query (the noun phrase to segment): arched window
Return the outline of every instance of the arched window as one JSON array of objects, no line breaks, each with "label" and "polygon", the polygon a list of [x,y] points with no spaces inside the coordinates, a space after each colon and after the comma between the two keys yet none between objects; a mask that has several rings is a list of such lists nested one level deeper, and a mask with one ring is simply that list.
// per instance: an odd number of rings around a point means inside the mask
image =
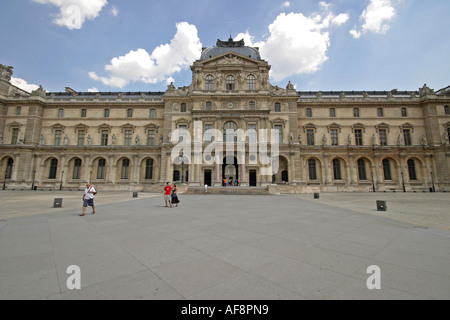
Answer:
[{"label": "arched window", "polygon": [[75,179],[80,179],[81,165],[82,162],[81,159],[76,159],[74,162],[73,174],[72,178]]},{"label": "arched window", "polygon": [[52,159],[50,163],[49,178],[50,179],[56,179],[56,175],[58,163],[58,160],[56,159]]},{"label": "arched window", "polygon": [[150,112],[150,118],[156,118],[156,110],[155,109],[151,109]]},{"label": "arched window", "polygon": [[106,160],[104,159],[99,159],[98,162],[97,175],[97,179],[99,179],[100,180],[105,179],[105,174]]},{"label": "arched window", "polygon": [[236,142],[237,140],[237,132],[236,134],[237,127],[236,123],[232,122],[233,121],[229,121],[225,123],[224,128],[224,141],[227,142],[227,141],[232,142]]},{"label": "arched window", "polygon": [[128,179],[129,177],[129,167],[130,163],[129,159],[123,159],[122,162],[121,179]]},{"label": "arched window", "polygon": [[211,111],[212,109],[212,102],[206,102],[206,109],[207,111]]},{"label": "arched window", "polygon": [[384,176],[384,180],[389,181],[393,180],[392,179],[391,168],[390,164],[390,160],[388,159],[384,159],[382,163],[383,165]]},{"label": "arched window", "polygon": [[230,75],[231,76],[227,76],[226,81],[226,90],[230,91],[235,90],[235,79],[234,77]]},{"label": "arched window", "polygon": [[250,90],[256,90],[256,77],[253,75],[249,75],[247,78],[247,89]]},{"label": "arched window", "polygon": [[153,179],[153,167],[154,163],[153,159],[148,159],[146,160],[145,175],[145,179],[149,180]]},{"label": "arched window", "polygon": [[275,103],[275,112],[281,112],[281,104],[279,103]]},{"label": "arched window", "polygon": [[7,179],[11,179],[12,175],[12,171],[14,162],[12,158],[9,158],[7,162],[6,170],[5,174],[5,178]]},{"label": "arched window", "polygon": [[366,167],[366,163],[364,159],[359,159],[358,162],[358,166],[359,180],[363,181],[367,180]]},{"label": "arched window", "polygon": [[205,80],[205,87],[206,85],[205,90],[208,91],[213,91],[214,89],[214,77],[212,75],[208,75]]},{"label": "arched window", "polygon": [[250,101],[249,104],[249,110],[256,110],[255,102],[254,101]]},{"label": "arched window", "polygon": [[308,160],[309,176],[309,180],[317,180],[317,175],[316,160],[314,159],[310,159]]},{"label": "arched window", "polygon": [[415,161],[413,159],[409,159],[407,162],[408,167],[409,177],[411,181],[416,181],[417,179],[415,164]]},{"label": "arched window", "polygon": [[333,166],[334,180],[342,180],[341,169],[341,163],[339,159],[334,159],[333,162]]}]

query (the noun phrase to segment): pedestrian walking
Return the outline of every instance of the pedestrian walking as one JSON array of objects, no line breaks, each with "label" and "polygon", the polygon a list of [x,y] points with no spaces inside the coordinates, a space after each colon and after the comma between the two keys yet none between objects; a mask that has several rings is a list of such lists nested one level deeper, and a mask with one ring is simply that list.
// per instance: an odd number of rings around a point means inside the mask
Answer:
[{"label": "pedestrian walking", "polygon": [[168,207],[170,204],[170,207],[172,207],[171,198],[171,194],[172,188],[169,183],[170,182],[167,182],[165,187],[164,188],[164,193],[165,207]]},{"label": "pedestrian walking", "polygon": [[177,187],[175,183],[174,183],[172,188],[171,203],[172,205],[175,204],[177,208],[178,207],[178,203],[180,203],[179,198],[178,200]]},{"label": "pedestrian walking", "polygon": [[84,193],[82,198],[83,202],[82,212],[80,215],[80,216],[84,216],[85,215],[86,207],[88,206],[92,207],[92,214],[95,214],[95,208],[94,201],[94,197],[97,193],[96,189],[89,183],[87,183],[85,188]]}]

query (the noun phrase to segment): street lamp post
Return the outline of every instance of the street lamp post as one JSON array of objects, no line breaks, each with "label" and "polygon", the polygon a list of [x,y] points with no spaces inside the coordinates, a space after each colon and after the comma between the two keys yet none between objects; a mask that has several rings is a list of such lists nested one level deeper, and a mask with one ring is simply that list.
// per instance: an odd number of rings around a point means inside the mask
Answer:
[{"label": "street lamp post", "polygon": [[401,172],[402,180],[403,192],[406,192],[404,179],[404,175],[403,171]]},{"label": "street lamp post", "polygon": [[61,177],[60,186],[59,190],[61,191],[62,190],[63,178],[64,171],[61,171]]},{"label": "street lamp post", "polygon": [[376,192],[374,180],[374,176],[372,171],[371,173],[372,181],[373,192]]},{"label": "street lamp post", "polygon": [[434,181],[433,172],[431,171],[432,186],[432,191],[435,192],[435,188]]},{"label": "street lamp post", "polygon": [[32,190],[34,190],[35,179],[36,171],[35,169],[33,172],[32,184],[31,189]]},{"label": "street lamp post", "polygon": [[7,172],[5,172],[4,180],[3,185],[3,186],[2,190],[6,190],[6,186]]}]

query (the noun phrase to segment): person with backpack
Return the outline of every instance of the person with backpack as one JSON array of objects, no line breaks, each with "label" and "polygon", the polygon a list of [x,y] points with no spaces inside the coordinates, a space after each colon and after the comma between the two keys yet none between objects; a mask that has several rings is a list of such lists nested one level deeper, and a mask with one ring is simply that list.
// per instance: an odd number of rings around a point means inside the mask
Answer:
[{"label": "person with backpack", "polygon": [[89,183],[87,183],[86,186],[83,197],[82,196],[83,203],[82,214],[79,216],[84,216],[85,214],[86,207],[88,206],[92,207],[92,214],[96,214],[95,213],[94,196],[98,193],[97,192],[95,188]]}]

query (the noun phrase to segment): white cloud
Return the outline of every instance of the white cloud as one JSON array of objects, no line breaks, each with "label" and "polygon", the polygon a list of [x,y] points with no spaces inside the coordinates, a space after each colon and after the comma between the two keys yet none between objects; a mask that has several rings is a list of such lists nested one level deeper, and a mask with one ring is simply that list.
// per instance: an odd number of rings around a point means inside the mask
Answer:
[{"label": "white cloud", "polygon": [[119,12],[119,11],[114,5],[111,10],[111,13],[116,17],[118,16]]},{"label": "white cloud", "polygon": [[159,45],[150,55],[145,49],[132,50],[124,56],[113,58],[110,62],[110,64],[105,66],[105,70],[110,74],[106,77],[99,76],[94,72],[90,72],[89,75],[92,79],[101,81],[108,86],[122,88],[132,81],[141,81],[145,83],[157,83],[167,80],[173,74],[189,67],[194,61],[200,57],[202,45],[198,37],[198,32],[196,27],[185,22],[177,23],[177,31],[170,44]]},{"label": "white cloud", "polygon": [[338,16],[332,19],[332,23],[338,26],[345,24],[349,19],[350,18],[348,14],[339,14]]},{"label": "white cloud", "polygon": [[331,5],[324,2],[319,2],[323,13],[317,13],[312,16],[307,17],[300,13],[280,14],[269,27],[269,35],[266,40],[258,43],[254,43],[254,39],[247,31],[236,38],[243,38],[252,45],[260,47],[260,51],[263,58],[271,62],[272,66],[271,75],[272,79],[278,82],[286,78],[295,74],[306,74],[316,72],[324,62],[328,61],[327,52],[330,45],[330,40],[329,31],[332,26],[339,26],[347,22],[349,18],[348,14],[340,14],[336,16],[330,11]]},{"label": "white cloud", "polygon": [[92,20],[96,18],[99,14],[103,7],[107,4],[107,0],[38,0],[32,0],[41,4],[51,4],[61,8],[59,13],[54,21],[57,25],[65,27],[69,29],[81,29],[86,19]]},{"label": "white cloud", "polygon": [[90,92],[95,93],[100,91],[95,87],[92,88],[87,90],[89,91],[87,92]]},{"label": "white cloud", "polygon": [[38,89],[39,87],[38,85],[26,83],[28,82],[24,80],[24,79],[12,77],[10,83],[11,81],[11,84],[25,91],[30,93],[33,91]]},{"label": "white cloud", "polygon": [[282,4],[282,8],[286,8],[290,7],[290,3],[291,2],[287,1]]},{"label": "white cloud", "polygon": [[384,34],[388,31],[390,27],[388,22],[394,18],[396,14],[395,8],[391,0],[370,0],[368,7],[364,10],[360,18],[363,22],[362,29],[363,30],[359,31],[355,28],[349,32],[355,39],[359,38],[363,34],[369,32],[380,34]]}]

